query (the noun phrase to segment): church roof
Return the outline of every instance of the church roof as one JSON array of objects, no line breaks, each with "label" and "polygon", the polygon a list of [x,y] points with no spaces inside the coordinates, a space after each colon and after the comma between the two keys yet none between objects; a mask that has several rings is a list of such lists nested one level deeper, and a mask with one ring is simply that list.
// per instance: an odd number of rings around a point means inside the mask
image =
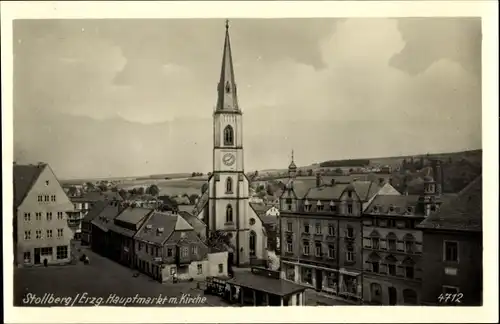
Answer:
[{"label": "church roof", "polygon": [[239,112],[237,96],[237,91],[234,72],[230,41],[228,20],[226,23],[226,29],[221,68],[220,80],[218,86],[218,99],[216,109],[216,111],[233,112]]}]

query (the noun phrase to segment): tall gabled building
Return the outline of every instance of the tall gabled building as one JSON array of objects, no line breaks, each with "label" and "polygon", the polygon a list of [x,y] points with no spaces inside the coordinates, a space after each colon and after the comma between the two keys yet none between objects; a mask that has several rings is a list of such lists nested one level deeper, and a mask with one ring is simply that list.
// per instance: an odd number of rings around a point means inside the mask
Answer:
[{"label": "tall gabled building", "polygon": [[68,213],[73,212],[73,205],[67,196],[58,180],[49,165],[44,163],[40,163],[36,165],[22,165],[14,164],[13,170],[14,200],[13,238],[14,242],[14,262],[17,266],[32,265],[69,263],[71,258],[71,240],[74,235],[68,225]]}]

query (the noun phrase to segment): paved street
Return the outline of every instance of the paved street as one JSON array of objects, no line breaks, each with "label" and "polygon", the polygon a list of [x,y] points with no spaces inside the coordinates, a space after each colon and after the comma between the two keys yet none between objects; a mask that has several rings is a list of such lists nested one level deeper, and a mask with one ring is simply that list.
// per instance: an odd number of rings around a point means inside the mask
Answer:
[{"label": "paved street", "polygon": [[[152,302],[148,304],[142,303],[138,300],[129,303],[128,306],[176,307],[183,306],[228,306],[221,299],[215,296],[207,295],[205,304],[197,300],[182,299],[182,294],[188,294],[192,297],[203,296],[203,291],[196,289],[196,282],[176,283],[178,284],[168,283],[162,284],[142,274],[137,277],[133,277],[135,271],[94,253],[87,248],[81,250],[90,257],[90,265],[85,265],[79,261],[76,265],[14,269],[14,305],[19,306],[26,305],[27,295],[41,297],[45,294],[52,294],[56,297],[70,297],[77,300],[73,306],[90,306],[99,302],[104,306],[109,297],[115,295],[122,298],[135,296],[152,298],[167,297],[166,302],[160,304]],[[82,296],[86,293],[89,298],[85,304]],[[35,306],[50,306],[55,304],[51,303],[42,305],[32,305]],[[178,297],[176,303],[169,297]]]}]

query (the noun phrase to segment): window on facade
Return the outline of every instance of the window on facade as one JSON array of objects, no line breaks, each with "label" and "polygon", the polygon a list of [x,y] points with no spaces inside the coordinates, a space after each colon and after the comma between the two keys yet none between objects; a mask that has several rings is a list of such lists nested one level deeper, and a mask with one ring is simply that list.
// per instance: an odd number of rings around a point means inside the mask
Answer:
[{"label": "window on facade", "polygon": [[56,201],[56,195],[51,195],[51,201],[54,202]]},{"label": "window on facade", "polygon": [[37,220],[41,220],[42,214],[41,212],[37,212],[35,213],[36,219]]},{"label": "window on facade", "polygon": [[193,255],[197,255],[198,253],[198,247],[197,246],[193,246],[192,249],[192,253]]},{"label": "window on facade", "polygon": [[43,202],[43,196],[42,195],[38,195],[38,202]]},{"label": "window on facade", "polygon": [[303,254],[305,255],[309,255],[310,251],[309,241],[304,241],[303,244]]},{"label": "window on facade", "polygon": [[30,221],[31,219],[30,213],[24,213],[24,220],[26,221]]},{"label": "window on facade", "polygon": [[232,178],[228,177],[230,178],[227,178],[226,183],[226,193],[231,193],[233,192],[232,187]]},{"label": "window on facade", "polygon": [[48,221],[52,220],[52,212],[47,212],[46,214],[46,218]]},{"label": "window on facade", "polygon": [[329,245],[328,248],[328,256],[330,259],[334,259],[335,257],[335,246],[333,245]]},{"label": "window on facade", "polygon": [[57,258],[58,259],[64,259],[68,258],[68,246],[57,246],[56,250]]},{"label": "window on facade", "polygon": [[414,268],[411,266],[406,266],[405,269],[405,274],[406,278],[413,279],[414,277]]},{"label": "window on facade", "polygon": [[288,222],[287,225],[287,230],[288,232],[292,232],[293,230],[293,224],[292,222]]},{"label": "window on facade", "polygon": [[315,255],[318,257],[322,256],[322,247],[321,243],[317,242],[316,244],[315,242]]},{"label": "window on facade", "polygon": [[413,253],[414,251],[414,243],[411,241],[405,241],[405,249],[406,253]]},{"label": "window on facade", "polygon": [[444,244],[444,261],[451,262],[458,262],[458,242],[449,241],[445,241]]},{"label": "window on facade", "polygon": [[44,197],[44,201],[47,202],[49,201],[49,195],[45,195]]},{"label": "window on facade", "polygon": [[40,230],[36,230],[36,239],[41,239],[42,237],[42,233],[41,235],[42,231]]},{"label": "window on facade", "polygon": [[52,238],[52,230],[47,230],[47,238]]},{"label": "window on facade", "polygon": [[354,262],[354,252],[350,251],[347,251],[346,254],[346,261],[350,262]]},{"label": "window on facade", "polygon": [[202,264],[198,264],[197,267],[197,271],[198,275],[204,274],[203,273],[203,268]]},{"label": "window on facade", "polygon": [[324,209],[324,205],[323,204],[319,204],[318,206],[317,204],[317,211],[323,211]]},{"label": "window on facade", "polygon": [[255,256],[256,252],[256,233],[252,230],[249,235],[249,244],[250,254],[251,256]]},{"label": "window on facade", "polygon": [[168,248],[167,251],[167,257],[172,257],[173,253],[173,252],[172,248]]},{"label": "window on facade", "polygon": [[335,234],[335,230],[333,225],[329,225],[328,228],[328,235],[330,236],[334,236]]},{"label": "window on facade", "polygon": [[337,274],[334,272],[328,272],[327,275],[327,285],[328,287],[333,289],[336,290],[338,278],[337,280]]},{"label": "window on facade", "polygon": [[316,234],[320,234],[322,233],[321,228],[321,224],[319,223],[318,222],[315,226],[315,232]]},{"label": "window on facade", "polygon": [[292,265],[286,265],[284,266],[286,274],[286,279],[290,281],[295,281],[295,267]]},{"label": "window on facade", "polygon": [[41,248],[41,255],[45,255],[44,256],[48,255],[52,255],[53,250],[52,247],[44,247],[46,248]]},{"label": "window on facade", "polygon": [[353,214],[353,207],[350,203],[347,207],[348,213],[349,214]]},{"label": "window on facade", "polygon": [[373,238],[371,239],[372,243],[372,249],[379,249],[379,239],[377,238]]},{"label": "window on facade", "polygon": [[347,227],[347,237],[349,238],[353,238],[354,236],[354,229],[351,227]]},{"label": "window on facade", "polygon": [[63,212],[59,212],[57,213],[58,219],[63,219]]},{"label": "window on facade", "polygon": [[30,252],[24,252],[24,262],[26,263],[30,263],[31,261],[31,256]]},{"label": "window on facade", "polygon": [[183,247],[181,250],[181,257],[187,257],[189,253],[189,251],[187,247]]},{"label": "window on facade", "polygon": [[396,240],[394,239],[389,239],[387,240],[388,244],[388,249],[393,251],[397,249],[397,247]]},{"label": "window on facade", "polygon": [[394,264],[388,264],[387,267],[388,267],[388,271],[389,275],[396,276],[396,265]]},{"label": "window on facade", "polygon": [[293,244],[291,240],[288,240],[286,246],[286,252],[290,253],[293,252]]},{"label": "window on facade", "polygon": [[379,262],[372,262],[372,272],[377,273],[379,273],[380,269],[380,265]]},{"label": "window on facade", "polygon": [[307,212],[311,211],[311,205],[309,204],[308,204],[304,205],[305,212],[306,210]]},{"label": "window on facade", "polygon": [[229,125],[227,126],[226,126],[223,133],[224,135],[224,145],[228,145],[230,146],[234,145],[234,133],[233,128]]},{"label": "window on facade", "polygon": [[309,233],[310,232],[309,229],[309,225],[310,224],[306,223],[304,225],[304,233]]},{"label": "window on facade", "polygon": [[146,254],[149,253],[149,246],[147,243],[145,249]]},{"label": "window on facade", "polygon": [[63,229],[57,229],[58,234],[57,232],[57,234],[59,238],[63,236]]},{"label": "window on facade", "polygon": [[330,205],[330,211],[333,212],[337,212],[337,206],[333,205]]},{"label": "window on facade", "polygon": [[302,282],[306,284],[312,285],[312,269],[303,267],[302,270],[301,279],[302,277]]},{"label": "window on facade", "polygon": [[352,191],[348,191],[348,198],[352,198]]},{"label": "window on facade", "polygon": [[233,210],[231,205],[227,205],[226,210],[226,222],[229,223],[233,222]]}]

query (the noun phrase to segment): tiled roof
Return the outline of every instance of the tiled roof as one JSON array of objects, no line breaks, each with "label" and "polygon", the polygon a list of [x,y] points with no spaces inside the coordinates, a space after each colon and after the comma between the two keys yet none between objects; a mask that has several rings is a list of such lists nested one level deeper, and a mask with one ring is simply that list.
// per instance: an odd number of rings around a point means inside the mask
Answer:
[{"label": "tiled roof", "polygon": [[[178,231],[190,231],[194,233],[193,228],[180,216],[176,214],[154,211],[149,217],[137,233],[135,237],[141,240],[151,242],[157,244],[162,244],[169,239],[171,235]],[[159,229],[164,229],[161,231],[157,230]]]},{"label": "tiled roof", "polygon": [[352,187],[355,191],[362,201],[367,201],[377,194],[377,193],[381,188],[376,181],[363,181],[355,181],[351,183],[336,183],[332,185],[325,185],[318,187],[311,188],[305,197],[314,200],[336,200],[340,198],[342,194],[348,187]]},{"label": "tiled roof", "polygon": [[85,216],[83,220],[85,222],[92,222],[93,219],[96,218],[107,205],[108,203],[104,201],[99,201],[94,204],[94,205],[88,212]]},{"label": "tiled roof", "polygon": [[153,209],[137,207],[128,207],[121,212],[116,219],[129,224],[136,225],[142,221],[147,215],[153,211]]},{"label": "tiled roof", "polygon": [[28,193],[40,175],[47,165],[46,164],[34,165],[20,165],[16,164],[13,168],[13,176],[14,198],[14,208],[16,208],[21,204]]},{"label": "tiled roof", "polygon": [[108,231],[110,227],[114,225],[113,220],[118,216],[119,210],[119,206],[112,204],[107,204],[97,216],[92,220],[92,224],[98,227],[102,230],[104,231]]},{"label": "tiled roof", "polygon": [[260,217],[264,225],[270,225],[277,224],[278,220],[278,218],[277,216],[263,215]]},{"label": "tiled roof", "polygon": [[262,203],[250,203],[251,208],[252,208],[259,217],[264,216],[269,209],[270,207]]},{"label": "tiled roof", "polygon": [[455,197],[443,204],[438,212],[432,214],[419,225],[419,227],[424,228],[444,230],[482,232],[482,176],[479,176],[467,186]]},{"label": "tiled roof", "polygon": [[[419,195],[377,195],[374,199],[366,209],[365,212],[369,214],[397,215],[419,215],[423,216],[423,211],[418,208],[419,199]],[[391,207],[394,210],[390,211]],[[411,211],[408,211],[410,207]]]},{"label": "tiled roof", "polygon": [[208,202],[209,198],[209,194],[208,191],[210,190],[206,190],[199,199],[192,212],[194,215],[198,215],[203,209]]},{"label": "tiled roof", "polygon": [[300,292],[305,290],[305,287],[301,286],[297,284],[280,279],[276,279],[254,274],[247,272],[237,272],[233,278],[227,282],[243,287],[257,290],[280,296],[285,296],[290,295],[294,293]]},{"label": "tiled roof", "polygon": [[179,211],[178,214],[188,222],[195,230],[200,231],[206,228],[206,224],[202,221],[196,217],[189,213],[185,211]]}]

